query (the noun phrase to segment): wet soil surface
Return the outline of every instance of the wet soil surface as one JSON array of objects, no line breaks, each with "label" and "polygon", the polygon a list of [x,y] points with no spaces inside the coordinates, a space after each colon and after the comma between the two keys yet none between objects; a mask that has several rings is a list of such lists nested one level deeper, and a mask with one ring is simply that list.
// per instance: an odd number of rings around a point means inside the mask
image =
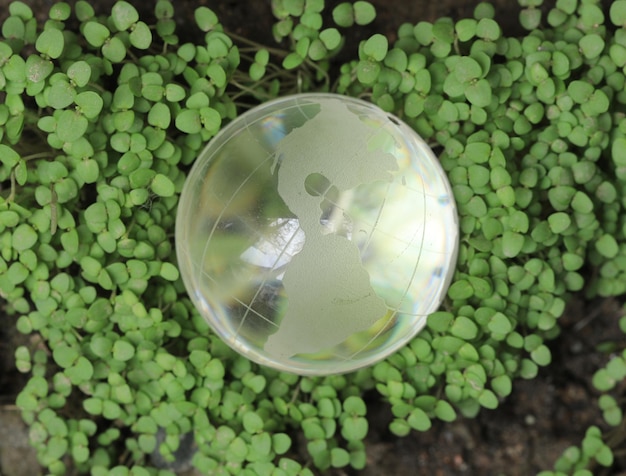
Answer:
[{"label": "wet soil surface", "polygon": [[[412,434],[404,438],[396,438],[387,429],[392,416],[384,403],[370,407],[370,431],[367,439],[368,465],[364,471],[332,470],[331,476],[425,475],[434,476],[465,475],[530,475],[551,467],[566,447],[579,445],[587,428],[594,424],[606,429],[597,406],[597,393],[591,385],[592,374],[608,360],[609,354],[600,350],[603,344],[620,336],[617,323],[621,313],[621,306],[615,299],[591,302],[574,299],[560,322],[563,330],[561,336],[550,344],[554,362],[531,381],[515,381],[512,395],[494,411],[483,410],[475,419],[460,419],[452,423],[436,422],[428,432]],[[0,318],[3,324],[0,328],[0,476],[32,476],[38,473],[33,452],[27,446],[28,430],[21,422],[13,401],[27,379],[15,370],[13,356],[16,347],[28,342],[28,337],[20,335],[15,329],[15,318],[3,315],[0,306]],[[372,25],[351,34],[344,55],[348,58],[354,57],[358,41],[375,32],[383,33],[393,40],[398,26],[405,22],[432,21],[441,16],[460,18],[470,16],[476,1],[444,0],[433,2],[426,0],[371,0],[377,6],[378,17]],[[194,7],[204,4],[212,8],[230,31],[265,44],[272,44],[270,0],[256,2],[242,0],[177,2],[181,25],[190,20]],[[626,476],[626,446],[622,429],[613,431],[612,436],[622,450],[615,451],[616,463],[612,469],[593,468],[596,475]],[[497,20],[516,32],[517,2],[509,0],[496,0]],[[53,0],[25,0],[44,19]],[[112,0],[91,1],[97,11],[108,11]],[[0,0],[0,19],[4,18],[9,1]]]}]

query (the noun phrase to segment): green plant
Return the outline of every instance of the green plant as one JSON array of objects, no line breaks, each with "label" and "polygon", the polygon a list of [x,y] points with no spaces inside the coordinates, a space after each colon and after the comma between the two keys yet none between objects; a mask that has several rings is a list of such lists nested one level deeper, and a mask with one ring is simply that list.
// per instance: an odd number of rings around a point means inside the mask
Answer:
[{"label": "green plant", "polygon": [[[38,25],[26,3],[12,2],[0,42],[0,174],[0,291],[9,312],[19,315],[18,330],[37,337],[38,345],[16,351],[17,368],[33,375],[17,399],[41,463],[52,474],[66,474],[68,462],[80,473],[122,475],[173,474],[151,466],[150,455],[157,451],[171,461],[183,435],[192,433],[198,449],[192,463],[206,474],[312,474],[312,468],[364,467],[368,418],[365,391],[388,401],[394,418],[389,429],[398,436],[429,429],[434,418],[452,422],[458,413],[472,417],[482,408],[495,408],[511,391],[515,377],[532,378],[552,360],[547,341],[559,335],[559,321],[570,293],[582,291],[587,297],[620,295],[626,291],[625,218],[621,197],[626,189],[626,74],[626,1],[612,3],[608,23],[597,1],[558,0],[544,20],[538,0],[522,1],[521,24],[530,30],[524,38],[505,37],[489,4],[479,4],[472,18],[401,25],[394,45],[379,33],[360,43],[357,59],[339,66],[337,78],[331,76],[333,58],[345,42],[340,29],[371,22],[376,14],[369,2],[341,3],[330,12],[334,26],[324,26],[322,0],[275,0],[271,5],[277,20],[273,32],[281,48],[262,46],[224,31],[215,14],[204,6],[195,11],[198,41],[183,42],[177,34],[172,3],[158,0],[152,21],[142,20],[133,5],[119,0],[108,15],[98,15],[86,1],[53,4],[46,25]],[[172,242],[175,208],[189,165],[222,124],[253,104],[285,94],[310,90],[329,90],[365,98],[398,115],[433,145],[452,183],[460,214],[461,242],[457,271],[442,310],[429,317],[427,329],[388,360],[353,374],[307,379],[258,367],[234,353],[210,332],[184,293],[173,258]],[[590,461],[611,464],[611,439],[592,427],[579,450],[567,450],[555,470],[581,476]],[[616,356],[593,380],[604,393],[624,376]],[[622,416],[613,397],[606,393],[599,402],[610,425],[621,426]],[[299,460],[294,443],[295,434],[303,434],[310,460]]]}]

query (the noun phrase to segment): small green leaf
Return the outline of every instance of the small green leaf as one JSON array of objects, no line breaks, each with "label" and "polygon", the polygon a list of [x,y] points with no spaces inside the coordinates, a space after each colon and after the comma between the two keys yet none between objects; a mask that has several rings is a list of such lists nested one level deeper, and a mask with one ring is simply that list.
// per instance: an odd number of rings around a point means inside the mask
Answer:
[{"label": "small green leaf", "polygon": [[513,328],[509,320],[505,315],[500,312],[496,312],[490,319],[488,324],[488,328],[492,333],[499,334],[506,334],[510,332]]},{"label": "small green leaf", "polygon": [[262,418],[257,414],[253,412],[248,412],[244,414],[242,422],[244,428],[248,433],[252,434],[262,432],[264,425]]},{"label": "small green leaf", "polygon": [[111,17],[116,28],[120,31],[125,31],[138,21],[139,15],[134,6],[123,0],[117,0],[111,11]]},{"label": "small green leaf", "polygon": [[507,230],[503,233],[502,238],[502,248],[504,256],[508,258],[512,258],[517,256],[521,251],[523,247],[524,243],[524,236],[520,233],[515,232]]},{"label": "small green leaf", "polygon": [[123,340],[116,340],[113,346],[112,353],[114,359],[120,361],[124,362],[130,360],[135,354],[135,348],[130,342]]},{"label": "small green leaf", "polygon": [[383,60],[387,54],[388,48],[388,40],[384,35],[380,34],[376,34],[366,40],[363,47],[363,51],[366,55],[379,62]]},{"label": "small green leaf", "polygon": [[330,51],[334,50],[340,46],[341,42],[341,35],[336,28],[328,28],[321,31],[319,35],[319,38],[327,49]]},{"label": "small green leaf", "polygon": [[461,83],[466,83],[478,78],[482,75],[482,69],[479,63],[474,59],[470,57],[461,57],[455,64],[454,68],[452,72]]},{"label": "small green leaf", "polygon": [[489,41],[497,41],[501,34],[501,30],[499,25],[496,21],[491,18],[481,18],[478,22],[476,29],[476,33],[479,37]]},{"label": "small green leaf", "polygon": [[58,345],[53,351],[53,357],[55,362],[61,367],[65,369],[70,367],[76,362],[79,357],[79,353],[73,348],[66,345]]},{"label": "small green leaf", "polygon": [[287,55],[284,59],[282,63],[283,67],[288,70],[295,69],[303,63],[304,58],[297,53],[293,52]]},{"label": "small green leaf", "polygon": [[40,56],[36,55],[30,55],[26,62],[26,71],[27,79],[32,82],[35,83],[41,82],[49,76],[53,70],[53,65],[51,61],[45,59]]},{"label": "small green leaf", "polygon": [[611,4],[609,13],[611,21],[613,24],[619,27],[626,27],[626,0],[614,0]]},{"label": "small green leaf", "polygon": [[202,6],[195,9],[194,16],[197,24],[202,31],[207,32],[215,28],[215,27],[219,22],[217,15],[213,11],[207,7]]},{"label": "small green leaf", "polygon": [[169,108],[166,104],[162,103],[157,103],[153,105],[148,114],[148,123],[153,126],[163,129],[167,129],[169,127],[171,120],[171,113]]},{"label": "small green leaf", "polygon": [[93,119],[97,117],[100,113],[102,109],[103,105],[103,100],[101,96],[95,92],[91,91],[86,91],[78,94],[75,99],[75,102],[79,109],[79,112],[89,119]]},{"label": "small green leaf", "polygon": [[550,364],[551,360],[551,355],[550,351],[546,346],[542,344],[531,352],[531,357],[534,362],[541,366],[545,366]]},{"label": "small green leaf", "polygon": [[118,63],[124,60],[126,56],[126,48],[124,44],[120,38],[115,36],[105,41],[102,47],[102,55],[113,63]]},{"label": "small green leaf", "polygon": [[374,6],[370,2],[359,0],[353,3],[353,10],[354,20],[356,24],[364,26],[370,24],[376,17],[376,11]]},{"label": "small green leaf", "polygon": [[465,94],[469,102],[474,105],[480,107],[487,107],[491,103],[492,93],[491,87],[486,79],[481,79],[467,86],[465,90]]},{"label": "small green leaf", "polygon": [[367,434],[368,430],[368,422],[366,418],[362,417],[354,416],[356,417],[350,417],[345,419],[342,425],[341,434],[346,440],[351,441],[360,441],[364,439]]},{"label": "small green leaf", "polygon": [[90,21],[85,24],[83,30],[83,34],[85,38],[89,44],[95,47],[101,47],[110,36],[110,32],[107,27],[95,21]]},{"label": "small green leaf", "polygon": [[146,23],[142,21],[138,21],[134,26],[129,36],[130,42],[134,47],[140,49],[144,50],[149,48],[152,42],[152,34],[150,29]]},{"label": "small green leaf", "polygon": [[77,87],[82,87],[88,83],[91,76],[91,66],[85,61],[80,60],[73,63],[71,65],[67,70],[67,75]]},{"label": "small green leaf", "polygon": [[603,234],[595,243],[595,247],[598,252],[603,256],[610,259],[616,257],[619,252],[619,246],[613,235],[607,234]]},{"label": "small green leaf", "polygon": [[597,34],[593,33],[584,36],[580,39],[579,44],[580,49],[584,55],[588,59],[594,59],[598,57],[602,52],[604,48],[605,43],[601,36]]},{"label": "small green leaf", "polygon": [[568,229],[571,224],[571,218],[567,213],[563,212],[557,212],[548,216],[548,222],[550,229],[553,233],[558,234],[563,232]]},{"label": "small green leaf", "polygon": [[458,316],[455,320],[450,330],[453,336],[459,337],[465,340],[469,340],[473,339],[477,336],[478,332],[478,327],[475,322],[464,316]]},{"label": "small green leaf", "polygon": [[481,406],[489,409],[493,409],[497,408],[498,404],[498,400],[496,396],[492,391],[487,389],[483,389],[479,395],[478,400]]},{"label": "small green leaf", "polygon": [[354,9],[353,5],[347,2],[343,2],[334,7],[332,14],[333,20],[338,26],[342,27],[347,28],[353,25],[355,20],[354,15]]},{"label": "small green leaf", "polygon": [[215,133],[219,130],[221,123],[221,117],[218,111],[212,108],[208,107],[204,107],[199,110],[200,120],[204,128],[210,132]]},{"label": "small green leaf", "polygon": [[540,9],[534,8],[527,8],[521,10],[519,14],[519,21],[521,26],[525,29],[529,31],[536,30],[534,29],[538,28],[541,22],[542,13]]},{"label": "small green leaf", "polygon": [[23,20],[15,16],[10,16],[3,21],[2,28],[2,36],[7,39],[23,39],[25,34],[25,26]]},{"label": "small green leaf", "polygon": [[166,176],[162,174],[156,174],[153,179],[151,184],[151,188],[154,193],[162,197],[170,197],[174,195],[175,191],[175,186],[173,182]]},{"label": "small green leaf", "polygon": [[9,146],[4,144],[0,144],[0,162],[9,169],[15,167],[20,159],[20,156],[14,149]]},{"label": "small green leaf", "polygon": [[430,419],[426,413],[420,408],[416,408],[412,410],[407,419],[407,423],[411,426],[410,427],[418,431],[426,431],[431,428],[432,424]]},{"label": "small green leaf", "polygon": [[76,92],[72,85],[66,81],[59,81],[55,83],[47,90],[48,104],[55,109],[64,109],[74,102],[76,96]]},{"label": "small green leaf", "polygon": [[463,42],[468,41],[473,38],[476,34],[477,28],[477,21],[472,18],[466,18],[458,21],[455,25],[455,30],[459,40]]},{"label": "small green leaf", "polygon": [[54,59],[58,58],[62,53],[64,46],[64,37],[62,32],[57,29],[46,29],[38,37],[35,46],[40,53]]},{"label": "small green leaf", "polygon": [[35,231],[29,224],[23,223],[16,228],[13,232],[12,237],[12,246],[14,250],[21,251],[28,250],[34,246],[38,239],[38,235]]},{"label": "small green leaf", "polygon": [[175,123],[176,127],[183,132],[190,134],[199,133],[202,129],[202,125],[198,111],[191,109],[184,109],[176,115]]},{"label": "small green leaf", "polygon": [[175,265],[171,263],[167,262],[163,262],[161,265],[160,273],[159,273],[162,278],[172,282],[178,280],[179,276],[179,272]]},{"label": "small green leaf", "polygon": [[357,69],[357,79],[365,85],[371,85],[375,83],[379,76],[381,71],[381,67],[377,62],[368,60],[363,60],[358,62]]},{"label": "small green leaf", "polygon": [[460,279],[452,284],[448,290],[448,295],[451,299],[456,300],[464,300],[474,295],[474,291],[471,285],[468,281],[464,279]]},{"label": "small green leaf", "polygon": [[76,111],[69,110],[65,110],[60,113],[57,125],[57,135],[62,142],[73,142],[83,136],[87,129],[88,125],[88,121],[83,115]]}]

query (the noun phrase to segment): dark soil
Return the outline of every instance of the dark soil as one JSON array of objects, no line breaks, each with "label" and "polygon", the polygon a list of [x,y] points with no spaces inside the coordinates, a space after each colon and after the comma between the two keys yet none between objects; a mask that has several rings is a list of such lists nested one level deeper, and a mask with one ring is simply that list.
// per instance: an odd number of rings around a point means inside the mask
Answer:
[{"label": "dark soil", "polygon": [[[431,430],[425,433],[414,433],[404,438],[395,438],[387,429],[391,416],[386,405],[370,407],[370,429],[368,439],[368,467],[359,474],[366,476],[389,475],[393,476],[416,475],[445,476],[452,475],[529,475],[551,468],[564,449],[571,445],[579,445],[587,428],[594,424],[606,429],[597,406],[597,393],[590,384],[593,373],[607,360],[609,354],[602,350],[602,344],[621,336],[617,325],[622,306],[615,300],[587,302],[575,298],[561,319],[562,335],[550,344],[554,361],[533,380],[515,382],[512,395],[495,411],[484,410],[474,419],[460,419],[453,423],[436,422]],[[343,59],[354,57],[358,41],[374,32],[382,33],[393,39],[398,26],[405,22],[432,21],[441,16],[460,18],[470,16],[477,1],[443,0],[436,2],[425,0],[371,0],[378,8],[378,17],[374,24],[351,33]],[[272,44],[270,0],[261,1],[229,0],[200,1],[196,2],[176,2],[182,29],[196,6],[204,4],[211,7],[230,31],[262,43]],[[15,329],[15,317],[2,316],[3,325],[0,329],[0,410],[14,410],[13,401],[27,379],[15,370],[13,356],[16,346],[28,342],[28,337],[19,335]],[[613,469],[594,468],[594,475],[626,476],[626,446],[620,434],[613,432],[617,444],[616,463]],[[512,31],[516,31],[518,3],[510,0],[495,0],[497,19]],[[43,19],[53,1],[48,0],[25,0]],[[109,0],[98,0],[91,2],[98,11],[107,11],[113,2]],[[13,467],[0,467],[0,475],[19,476],[26,474]],[[9,1],[0,0],[0,19],[4,17]],[[335,470],[329,473],[333,476],[358,474],[347,470]],[[332,5],[339,2],[327,0],[327,4]],[[0,431],[5,421],[0,419]]]}]

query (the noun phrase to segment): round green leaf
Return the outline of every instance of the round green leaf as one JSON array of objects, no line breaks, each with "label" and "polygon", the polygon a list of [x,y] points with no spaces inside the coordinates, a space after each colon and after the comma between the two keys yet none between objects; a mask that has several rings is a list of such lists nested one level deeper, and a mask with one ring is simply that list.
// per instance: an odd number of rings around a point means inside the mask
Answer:
[{"label": "round green leaf", "polygon": [[106,26],[99,23],[95,21],[88,21],[84,26],[83,30],[83,34],[85,38],[89,44],[95,47],[101,47],[110,36],[110,31]]},{"label": "round green leaf", "polygon": [[412,410],[407,419],[407,422],[410,426],[412,428],[419,431],[427,431],[432,425],[431,421],[427,414],[420,408],[416,408]]},{"label": "round green leaf", "polygon": [[108,39],[102,46],[102,55],[109,60],[114,63],[119,63],[125,58],[126,54],[126,48],[124,44],[121,39],[116,36]]},{"label": "round green leaf", "polygon": [[23,251],[32,248],[38,240],[38,236],[34,229],[29,225],[24,223],[15,228],[12,235],[12,248],[18,251]]},{"label": "round green leaf", "polygon": [[37,50],[42,54],[54,59],[59,57],[62,53],[64,46],[64,37],[62,32],[57,29],[46,29],[38,37],[35,46]]},{"label": "round green leaf", "polygon": [[375,19],[376,15],[376,11],[374,6],[370,2],[358,0],[353,5],[353,9],[354,21],[359,25],[367,25]]},{"label": "round green leaf", "polygon": [[473,38],[476,34],[477,28],[477,21],[472,18],[466,18],[458,21],[455,25],[455,30],[459,40],[463,42],[468,41]]},{"label": "round green leaf", "polygon": [[588,59],[594,59],[598,57],[602,52],[604,48],[605,44],[604,39],[599,35],[594,33],[586,35],[580,39],[579,44],[580,49],[584,55]]},{"label": "round green leaf", "polygon": [[45,59],[40,56],[36,55],[30,55],[26,62],[26,74],[28,80],[34,83],[38,83],[42,81],[49,76],[53,69],[53,65],[51,61]]},{"label": "round green leaf", "polygon": [[183,132],[190,134],[197,133],[201,131],[202,125],[198,111],[191,109],[184,109],[176,115],[175,123],[176,127]]},{"label": "round green leaf", "polygon": [[135,354],[135,349],[133,345],[129,342],[124,340],[116,340],[114,344],[113,343],[112,354],[114,359],[120,361],[124,362],[130,360]]},{"label": "round green leaf", "polygon": [[341,35],[336,28],[328,28],[321,31],[319,35],[319,38],[327,49],[331,51],[339,47],[341,42]]},{"label": "round green leaf", "polygon": [[81,87],[85,86],[88,82],[91,76],[91,68],[89,64],[85,61],[79,60],[71,64],[67,71],[67,75],[70,79],[76,86]]},{"label": "round green leaf", "polygon": [[253,412],[248,412],[244,414],[242,422],[244,428],[248,433],[252,434],[257,433],[262,431],[264,426],[263,419],[257,414]]},{"label": "round green leaf", "polygon": [[477,336],[478,332],[478,327],[475,322],[464,316],[458,316],[455,320],[450,330],[453,336],[459,337],[465,340],[469,340],[473,339]]},{"label": "round green leaf", "polygon": [[473,295],[474,291],[470,283],[466,279],[461,279],[453,283],[448,290],[448,295],[451,299],[456,300],[463,300],[467,299]]},{"label": "round green leaf", "polygon": [[217,15],[213,11],[207,7],[202,6],[195,9],[194,16],[197,24],[202,31],[207,32],[213,29],[219,22]]},{"label": "round green leaf", "polygon": [[199,110],[200,120],[206,130],[215,133],[219,130],[221,123],[221,117],[218,111],[212,108],[208,107],[204,107]]},{"label": "round green leaf", "polygon": [[153,179],[151,184],[151,188],[154,193],[162,197],[170,197],[174,195],[175,191],[175,186],[173,182],[166,176],[162,174],[156,174]]},{"label": "round green leaf", "polygon": [[332,14],[333,20],[338,26],[347,28],[353,25],[355,20],[354,15],[354,9],[352,4],[347,2],[343,2],[334,7]]},{"label": "round green leaf", "polygon": [[111,11],[111,17],[116,28],[120,31],[125,31],[138,21],[139,15],[134,6],[123,0],[117,0]]},{"label": "round green leaf", "polygon": [[489,409],[493,409],[497,408],[498,404],[498,400],[496,396],[492,391],[487,389],[483,389],[478,398],[478,401],[480,404],[482,406]]},{"label": "round green leaf", "polygon": [[179,276],[179,272],[175,265],[171,263],[167,262],[163,262],[161,266],[160,273],[159,273],[162,278],[172,282],[178,280]]},{"label": "round green leaf", "polygon": [[546,346],[542,344],[531,352],[531,357],[534,362],[541,366],[549,365],[551,361],[551,355],[550,351]]},{"label": "round green leaf", "polygon": [[337,447],[331,449],[330,456],[330,463],[332,467],[337,468],[341,468],[347,466],[350,462],[350,453],[342,448]]},{"label": "round green leaf", "polygon": [[453,72],[459,82],[466,83],[478,78],[482,75],[482,69],[479,63],[474,59],[470,57],[461,57],[455,64]]},{"label": "round green leaf", "polygon": [[148,117],[148,123],[153,126],[163,129],[167,129],[169,127],[171,120],[171,113],[169,108],[166,104],[162,103],[157,103],[152,106],[149,112]]},{"label": "round green leaf", "polygon": [[611,21],[614,25],[624,27],[626,26],[626,0],[614,0],[611,4],[609,12]]},{"label": "round green leaf", "polygon": [[100,113],[102,109],[103,105],[103,100],[101,96],[95,92],[91,91],[86,91],[78,94],[75,99],[75,102],[78,107],[79,112],[83,114],[86,117],[90,119],[96,118]]},{"label": "round green leaf", "polygon": [[491,102],[492,92],[491,87],[489,83],[486,79],[481,79],[467,86],[465,90],[465,94],[469,102],[474,105],[480,107],[487,107]]},{"label": "round green leaf", "polygon": [[603,234],[595,243],[595,247],[598,252],[603,256],[610,259],[616,257],[619,252],[619,246],[613,235],[607,234]]},{"label": "round green leaf", "polygon": [[152,42],[152,34],[150,29],[146,23],[142,21],[138,21],[134,26],[129,36],[130,41],[132,46],[144,50],[149,48]]},{"label": "round green leaf", "polygon": [[2,36],[7,39],[23,39],[25,34],[25,28],[24,21],[19,18],[14,16],[10,16],[3,21],[2,28]]},{"label": "round green leaf", "polygon": [[563,212],[557,212],[548,216],[548,223],[552,232],[556,234],[562,233],[564,231],[570,226],[571,222],[571,218],[567,213]]},{"label": "round green leaf", "polygon": [[63,110],[60,115],[57,124],[57,135],[62,142],[72,142],[83,136],[87,129],[88,125],[88,121],[83,115],[76,111],[68,110]]},{"label": "round green leaf", "polygon": [[376,61],[382,61],[387,54],[388,48],[388,40],[384,35],[380,34],[376,34],[371,37],[364,43],[363,50],[364,53]]},{"label": "round green leaf", "polygon": [[0,144],[0,162],[4,165],[9,169],[10,169],[17,165],[19,160],[20,160],[20,156],[14,149],[9,146],[4,144]]},{"label": "round green leaf", "polygon": [[65,81],[59,81],[55,83],[46,91],[47,95],[48,104],[55,109],[64,109],[74,102],[76,96],[76,92],[72,85]]},{"label": "round green leaf", "polygon": [[56,363],[61,367],[65,369],[70,367],[76,362],[79,357],[78,351],[73,348],[66,345],[58,345],[53,351],[53,358]]}]

